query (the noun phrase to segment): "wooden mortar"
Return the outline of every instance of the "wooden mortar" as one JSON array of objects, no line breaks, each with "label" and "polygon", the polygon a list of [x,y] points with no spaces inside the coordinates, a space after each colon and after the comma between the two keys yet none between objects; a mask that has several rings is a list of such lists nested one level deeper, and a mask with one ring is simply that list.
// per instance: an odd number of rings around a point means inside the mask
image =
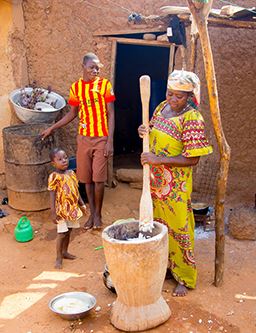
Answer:
[{"label": "wooden mortar", "polygon": [[[171,314],[170,308],[162,296],[162,288],[164,281],[167,267],[168,257],[168,246],[167,227],[157,222],[154,222],[154,228],[149,239],[138,239],[139,229],[139,222],[126,222],[116,225],[112,225],[104,229],[102,234],[104,250],[109,272],[117,293],[117,298],[112,307],[111,314],[111,323],[117,328],[124,331],[140,331],[149,329],[158,326],[167,320]],[[125,240],[128,238],[135,238],[132,240]]]}]

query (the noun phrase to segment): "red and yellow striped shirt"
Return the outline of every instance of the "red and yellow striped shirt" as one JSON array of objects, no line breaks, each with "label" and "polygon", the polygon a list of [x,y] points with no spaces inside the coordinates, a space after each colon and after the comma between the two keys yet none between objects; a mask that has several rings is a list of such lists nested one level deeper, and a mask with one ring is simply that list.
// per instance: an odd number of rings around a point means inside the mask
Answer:
[{"label": "red and yellow striped shirt", "polygon": [[68,103],[73,106],[79,106],[79,124],[78,131],[80,135],[95,137],[108,136],[107,102],[108,103],[115,101],[115,97],[111,83],[107,79],[98,77],[95,80],[86,82],[81,78],[77,81],[73,83],[70,89],[70,95]]}]

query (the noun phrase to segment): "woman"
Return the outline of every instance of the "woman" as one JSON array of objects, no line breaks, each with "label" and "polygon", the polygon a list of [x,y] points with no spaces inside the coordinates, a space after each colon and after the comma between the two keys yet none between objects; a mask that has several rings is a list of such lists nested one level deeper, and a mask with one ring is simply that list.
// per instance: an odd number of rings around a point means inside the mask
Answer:
[{"label": "woman", "polygon": [[170,75],[168,79],[166,98],[155,110],[148,129],[141,125],[138,130],[141,138],[149,129],[150,147],[150,152],[141,154],[141,164],[150,163],[151,173],[151,192],[154,210],[154,220],[164,224],[168,227],[169,239],[169,268],[177,283],[172,296],[185,296],[188,288],[195,289],[197,273],[194,256],[194,218],[191,206],[192,178],[192,167],[198,163],[200,156],[212,154],[212,148],[205,137],[204,128],[204,121],[196,106],[200,103],[200,82],[197,76],[191,72],[174,70]]}]

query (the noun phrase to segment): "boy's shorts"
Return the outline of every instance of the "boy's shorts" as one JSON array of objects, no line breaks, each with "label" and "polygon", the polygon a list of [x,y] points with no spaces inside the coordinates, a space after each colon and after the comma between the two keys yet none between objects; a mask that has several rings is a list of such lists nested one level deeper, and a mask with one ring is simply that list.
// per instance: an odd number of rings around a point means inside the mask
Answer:
[{"label": "boy's shorts", "polygon": [[71,228],[79,228],[80,226],[79,222],[77,221],[72,221],[60,220],[59,222],[58,220],[57,229],[57,233],[64,233],[68,231],[70,227]]},{"label": "boy's shorts", "polygon": [[107,181],[107,164],[108,158],[104,156],[104,152],[108,137],[90,137],[81,135],[77,135],[77,168],[76,172],[79,181],[83,183],[102,182]]}]

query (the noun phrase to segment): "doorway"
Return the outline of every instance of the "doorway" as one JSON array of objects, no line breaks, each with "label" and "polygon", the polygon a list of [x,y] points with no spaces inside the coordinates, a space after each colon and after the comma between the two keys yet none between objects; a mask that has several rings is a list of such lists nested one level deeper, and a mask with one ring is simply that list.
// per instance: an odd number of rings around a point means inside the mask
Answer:
[{"label": "doorway", "polygon": [[142,109],[140,97],[139,78],[143,75],[149,75],[151,79],[150,118],[156,106],[165,99],[166,86],[170,64],[170,45],[162,46],[143,45],[120,43],[117,42],[116,47],[115,71],[114,82],[114,88],[116,97],[115,108],[115,124],[114,147],[115,154],[114,157],[114,168],[127,167],[136,167],[140,166],[139,156],[142,149],[142,140],[138,137],[137,128],[142,122]]}]

